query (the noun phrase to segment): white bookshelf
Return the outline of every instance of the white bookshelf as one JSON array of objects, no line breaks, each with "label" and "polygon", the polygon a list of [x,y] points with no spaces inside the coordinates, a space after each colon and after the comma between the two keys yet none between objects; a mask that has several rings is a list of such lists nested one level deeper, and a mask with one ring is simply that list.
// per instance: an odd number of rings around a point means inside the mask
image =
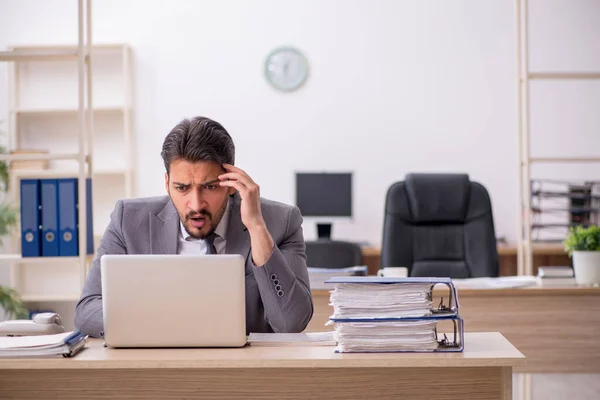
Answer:
[{"label": "white bookshelf", "polygon": [[533,138],[532,131],[532,107],[534,98],[531,94],[532,83],[536,81],[542,81],[555,83],[569,81],[588,81],[587,83],[600,80],[600,71],[533,71],[530,67],[530,24],[535,16],[530,13],[529,0],[514,0],[516,73],[517,99],[516,105],[517,111],[518,166],[518,201],[519,211],[517,215],[517,236],[518,246],[517,261],[518,275],[531,275],[533,271],[533,260],[532,227],[534,223],[534,216],[532,210],[532,188],[533,166],[543,164],[594,164],[593,169],[600,163],[600,154],[597,148],[586,149],[587,155],[583,156],[568,154],[575,149],[567,146],[563,149],[564,153],[550,157],[543,157],[533,156],[532,147]]},{"label": "white bookshelf", "polygon": [[[11,161],[28,158],[33,160],[48,159],[44,168],[10,168],[10,197],[15,204],[20,204],[19,191],[21,179],[36,178],[40,179],[78,177],[80,155],[77,134],[81,124],[78,97],[79,84],[77,59],[53,57],[47,60],[25,58],[12,62],[8,69],[9,150],[44,151],[48,154],[20,155],[11,155]],[[132,123],[132,73],[130,50],[126,44],[95,45],[91,46],[91,95],[92,113],[88,115],[89,139],[85,148],[85,164],[83,171],[85,177],[92,176],[92,191],[94,248],[96,249],[109,221],[109,217],[117,200],[133,196]],[[12,253],[0,256],[0,260],[11,260],[11,285],[15,287],[26,301],[37,302],[70,301],[78,299],[91,257],[62,257],[24,258],[20,256],[20,237],[15,237]],[[77,52],[77,46],[14,46],[10,50],[19,54],[59,54]]]},{"label": "white bookshelf", "polygon": [[[123,44],[91,45],[91,0],[78,0],[78,35],[74,44],[49,46],[19,45],[0,52],[0,61],[7,62],[8,145],[10,151],[19,150],[20,154],[0,155],[0,159],[11,163],[9,199],[19,206],[20,180],[24,178],[62,178],[71,177],[79,179],[79,223],[80,255],[76,257],[21,257],[19,225],[10,241],[12,249],[6,254],[0,254],[0,262],[10,264],[10,283],[20,294],[25,301],[35,303],[70,303],[78,300],[93,255],[86,255],[85,179],[91,176],[93,185],[93,226],[96,248],[107,224],[110,213],[119,198],[133,197],[132,122],[132,72],[130,48]],[[20,168],[14,168],[16,160],[20,162]]]}]

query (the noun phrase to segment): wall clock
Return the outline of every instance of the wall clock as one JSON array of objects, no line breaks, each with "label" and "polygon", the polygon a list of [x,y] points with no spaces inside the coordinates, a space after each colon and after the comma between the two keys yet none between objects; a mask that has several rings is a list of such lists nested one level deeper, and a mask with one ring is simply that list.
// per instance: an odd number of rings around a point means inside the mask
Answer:
[{"label": "wall clock", "polygon": [[296,90],[307,80],[309,68],[308,62],[305,56],[297,49],[290,47],[282,47],[276,49],[269,54],[265,62],[265,75],[268,82],[276,89],[287,92]]}]

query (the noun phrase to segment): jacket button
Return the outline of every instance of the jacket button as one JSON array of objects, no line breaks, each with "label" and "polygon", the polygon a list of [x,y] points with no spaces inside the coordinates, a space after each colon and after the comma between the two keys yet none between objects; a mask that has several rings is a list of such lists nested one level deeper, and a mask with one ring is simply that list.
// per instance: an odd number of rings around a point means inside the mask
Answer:
[{"label": "jacket button", "polygon": [[270,278],[271,278],[272,282],[273,281],[277,279],[277,276],[274,274],[272,274]]},{"label": "jacket button", "polygon": [[277,293],[277,294],[279,297],[283,297],[284,295],[284,294],[283,290],[279,290]]}]

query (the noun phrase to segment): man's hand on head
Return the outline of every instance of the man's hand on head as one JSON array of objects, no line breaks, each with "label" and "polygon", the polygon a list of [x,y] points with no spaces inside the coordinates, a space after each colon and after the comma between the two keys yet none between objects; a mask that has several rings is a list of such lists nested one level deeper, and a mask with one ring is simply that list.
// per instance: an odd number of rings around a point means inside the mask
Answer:
[{"label": "man's hand on head", "polygon": [[250,236],[252,252],[252,260],[256,266],[261,266],[265,264],[269,258],[274,248],[274,242],[266,227],[266,224],[262,215],[260,199],[260,189],[258,184],[256,184],[246,172],[239,168],[229,164],[222,164],[227,173],[219,175],[220,185],[234,188],[239,192],[241,199],[240,211],[242,223],[247,227]]},{"label": "man's hand on head", "polygon": [[221,186],[233,187],[239,192],[241,199],[241,216],[242,222],[249,231],[263,227],[265,223],[262,215],[260,201],[260,188],[244,170],[229,164],[223,164],[224,168],[227,172],[219,176]]}]

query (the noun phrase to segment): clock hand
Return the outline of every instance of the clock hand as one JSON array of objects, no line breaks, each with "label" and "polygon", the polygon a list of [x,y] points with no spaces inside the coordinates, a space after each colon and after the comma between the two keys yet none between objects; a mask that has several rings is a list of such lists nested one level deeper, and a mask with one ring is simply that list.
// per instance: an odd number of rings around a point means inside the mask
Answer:
[{"label": "clock hand", "polygon": [[284,77],[285,76],[287,76],[289,67],[289,63],[287,62],[285,62],[283,68]]}]

